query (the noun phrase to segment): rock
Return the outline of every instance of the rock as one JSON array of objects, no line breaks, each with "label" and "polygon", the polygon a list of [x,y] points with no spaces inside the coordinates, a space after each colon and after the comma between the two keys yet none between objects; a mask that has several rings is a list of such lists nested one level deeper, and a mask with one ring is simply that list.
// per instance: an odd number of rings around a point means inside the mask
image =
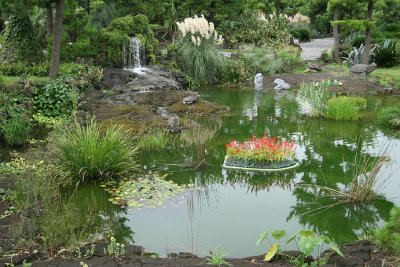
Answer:
[{"label": "rock", "polygon": [[345,267],[349,266],[363,267],[364,265],[364,261],[354,256],[348,256],[344,258],[342,256],[336,255],[331,257],[330,257],[327,263],[336,266],[340,266]]},{"label": "rock", "polygon": [[178,254],[176,253],[168,253],[167,256],[169,258],[178,258]]},{"label": "rock", "polygon": [[254,78],[254,86],[255,90],[262,90],[263,88],[263,75],[261,73],[257,73]]},{"label": "rock", "polygon": [[322,70],[322,67],[320,65],[313,63],[309,64],[308,63],[308,67],[312,72],[313,70],[318,72]]},{"label": "rock", "polygon": [[384,89],[384,93],[393,94],[394,93],[394,89],[392,87],[388,87]]},{"label": "rock", "polygon": [[198,101],[200,98],[201,97],[197,94],[193,95],[191,95],[184,98],[182,102],[184,103],[182,104],[194,104],[194,103],[198,102]]},{"label": "rock", "polygon": [[178,258],[198,258],[197,256],[189,252],[180,252],[178,256]]},{"label": "rock", "polygon": [[167,122],[167,127],[169,131],[169,132],[173,133],[177,133],[181,131],[180,126],[179,117],[177,116],[172,116],[174,117],[170,117]]}]

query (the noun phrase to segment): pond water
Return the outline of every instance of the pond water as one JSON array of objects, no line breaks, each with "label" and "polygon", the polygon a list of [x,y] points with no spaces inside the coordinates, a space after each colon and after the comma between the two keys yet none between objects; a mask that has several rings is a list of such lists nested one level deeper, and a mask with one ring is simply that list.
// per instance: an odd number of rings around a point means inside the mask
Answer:
[{"label": "pond water", "polygon": [[[163,256],[170,252],[188,251],[203,256],[208,255],[210,250],[219,247],[229,257],[242,257],[265,253],[268,247],[255,245],[260,233],[267,229],[285,229],[289,235],[301,229],[309,229],[329,235],[340,244],[355,240],[371,229],[383,224],[388,218],[389,212],[393,205],[400,205],[400,142],[395,133],[378,125],[375,113],[383,107],[398,103],[398,96],[367,95],[367,109],[362,112],[360,120],[356,122],[342,122],[319,118],[309,118],[301,114],[300,108],[296,102],[296,90],[286,91],[256,91],[247,88],[207,88],[199,91],[201,98],[231,107],[229,113],[211,117],[194,116],[180,119],[196,121],[201,126],[197,130],[185,131],[173,138],[173,145],[165,151],[147,152],[140,155],[139,160],[146,170],[169,174],[167,178],[179,184],[193,184],[201,190],[193,190],[160,207],[128,210],[114,206],[107,200],[110,196],[99,187],[88,184],[81,186],[76,197],[77,202],[85,206],[95,203],[96,220],[101,221],[121,239],[143,246],[147,251],[156,252]],[[225,144],[234,139],[240,141],[265,134],[290,139],[296,142],[296,153],[300,166],[294,170],[278,173],[248,173],[225,170],[221,168],[225,155]],[[326,186],[342,190],[350,185],[356,157],[363,155],[378,156],[388,144],[390,161],[380,170],[385,183],[380,188],[381,198],[371,203],[363,205],[340,204],[320,198],[316,187],[304,187],[299,184]],[[294,244],[284,249],[296,249]]]},{"label": "pond water", "polygon": [[[192,183],[204,189],[191,192],[179,199],[174,204],[152,209],[144,209],[129,211],[125,214],[126,226],[134,231],[133,240],[148,250],[164,255],[169,252],[191,251],[199,255],[207,255],[212,248],[220,247],[229,257],[240,257],[261,254],[267,249],[263,246],[256,247],[255,243],[260,233],[266,229],[285,229],[290,235],[300,229],[309,229],[332,236],[338,243],[353,241],[370,229],[380,225],[388,218],[389,211],[394,204],[400,204],[400,179],[398,155],[400,155],[399,140],[394,138],[395,133],[386,130],[377,124],[375,115],[377,110],[398,101],[398,97],[388,96],[367,96],[368,105],[359,122],[342,122],[315,118],[311,119],[299,114],[300,109],[296,102],[296,91],[275,92],[271,91],[259,92],[249,89],[212,88],[201,90],[200,94],[204,99],[231,107],[230,113],[210,118],[195,118],[203,126],[198,130],[184,132],[175,139],[174,146],[166,151],[142,154],[140,160],[147,170],[157,170],[171,175],[167,176],[178,184]],[[233,139],[242,141],[253,136],[261,136],[265,133],[270,136],[277,136],[293,139],[297,143],[296,153],[301,166],[296,169],[282,173],[255,173],[251,174],[233,171],[227,171],[221,168],[225,154],[225,144]],[[333,203],[326,200],[318,199],[317,189],[307,189],[295,185],[302,183],[342,189],[350,185],[356,155],[367,154],[378,156],[386,145],[390,146],[389,155],[392,161],[381,169],[382,176],[387,181],[381,189],[382,198],[366,205],[341,204],[328,209],[318,209]],[[189,164],[195,167],[188,167],[184,164]]]}]

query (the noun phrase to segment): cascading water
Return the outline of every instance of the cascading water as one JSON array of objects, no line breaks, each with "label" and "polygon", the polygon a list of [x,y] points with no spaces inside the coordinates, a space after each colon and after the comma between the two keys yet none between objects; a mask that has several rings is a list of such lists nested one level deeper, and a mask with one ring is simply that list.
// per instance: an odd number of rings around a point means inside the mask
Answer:
[{"label": "cascading water", "polygon": [[144,70],[145,71],[149,69],[146,68],[141,66],[141,61],[143,57],[144,53],[144,49],[141,47],[140,40],[136,37],[132,37],[129,42],[129,43],[124,44],[123,49],[123,60],[124,68],[125,70],[129,70],[139,74],[145,74]]}]

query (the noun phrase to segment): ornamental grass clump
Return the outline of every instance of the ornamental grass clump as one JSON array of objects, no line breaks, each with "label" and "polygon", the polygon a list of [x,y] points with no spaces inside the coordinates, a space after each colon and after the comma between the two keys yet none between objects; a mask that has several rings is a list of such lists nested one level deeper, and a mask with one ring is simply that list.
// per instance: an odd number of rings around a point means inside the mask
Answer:
[{"label": "ornamental grass clump", "polygon": [[86,127],[77,123],[73,129],[66,132],[65,139],[59,142],[58,147],[58,154],[56,161],[62,172],[79,181],[84,182],[91,180],[105,180],[113,178],[119,178],[135,169],[137,165],[134,160],[137,151],[137,147],[133,145],[127,132],[121,127],[115,125],[102,130],[93,119]]},{"label": "ornamental grass clump", "polygon": [[222,36],[217,33],[212,22],[208,22],[202,15],[201,17],[195,16],[192,18],[187,18],[182,22],[176,22],[180,35],[178,46],[178,55],[177,62],[180,68],[183,70],[197,82],[205,84],[217,81],[218,77],[220,76],[223,64],[223,58],[218,49],[218,45],[222,44],[223,40]]},{"label": "ornamental grass clump", "polygon": [[326,117],[336,120],[357,120],[359,111],[362,108],[366,106],[366,100],[361,97],[353,97],[342,96],[330,99],[329,98],[326,110]]},{"label": "ornamental grass clump", "polygon": [[227,157],[227,165],[232,165],[240,167],[284,167],[294,165],[293,160],[295,156],[295,146],[293,141],[282,140],[274,137],[262,136],[264,137],[258,138],[254,137],[241,143],[234,140],[227,144],[226,143]]},{"label": "ornamental grass clump", "polygon": [[299,90],[298,97],[298,101],[303,112],[307,115],[312,117],[316,117],[320,116],[325,112],[329,96],[328,88],[329,84],[323,82],[314,84],[310,83],[311,84],[302,83]]}]

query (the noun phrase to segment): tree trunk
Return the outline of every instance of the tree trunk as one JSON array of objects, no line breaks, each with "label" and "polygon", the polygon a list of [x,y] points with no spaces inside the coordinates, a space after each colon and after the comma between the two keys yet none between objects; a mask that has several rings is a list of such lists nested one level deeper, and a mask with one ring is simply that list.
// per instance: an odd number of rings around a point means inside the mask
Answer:
[{"label": "tree trunk", "polygon": [[56,0],[56,7],[54,37],[52,52],[50,71],[49,75],[51,78],[55,78],[58,74],[60,59],[61,41],[62,29],[63,25],[64,7],[64,0]]},{"label": "tree trunk", "polygon": [[52,35],[54,30],[53,27],[53,12],[51,3],[48,3],[46,7],[47,11],[47,32],[48,36],[50,36]]},{"label": "tree trunk", "polygon": [[[362,61],[363,64],[369,64],[369,55],[371,47],[372,33],[371,26],[369,25],[367,25],[365,33],[365,47],[363,56]],[[373,12],[373,0],[369,0],[368,3],[367,18],[368,22],[372,22]]]},{"label": "tree trunk", "polygon": [[275,0],[275,4],[276,16],[279,17],[280,13],[280,9],[281,1],[279,0]]},{"label": "tree trunk", "polygon": [[[340,49],[339,51],[340,45],[339,26],[339,25],[334,23],[332,24],[333,28],[334,44],[334,60],[339,63],[340,63]],[[333,22],[334,22],[338,21],[339,17],[339,9],[337,6],[334,10],[333,18]]]},{"label": "tree trunk", "polygon": [[91,4],[90,6],[91,2],[90,0],[86,0],[85,8],[88,15],[89,13],[90,15],[90,8]]}]

